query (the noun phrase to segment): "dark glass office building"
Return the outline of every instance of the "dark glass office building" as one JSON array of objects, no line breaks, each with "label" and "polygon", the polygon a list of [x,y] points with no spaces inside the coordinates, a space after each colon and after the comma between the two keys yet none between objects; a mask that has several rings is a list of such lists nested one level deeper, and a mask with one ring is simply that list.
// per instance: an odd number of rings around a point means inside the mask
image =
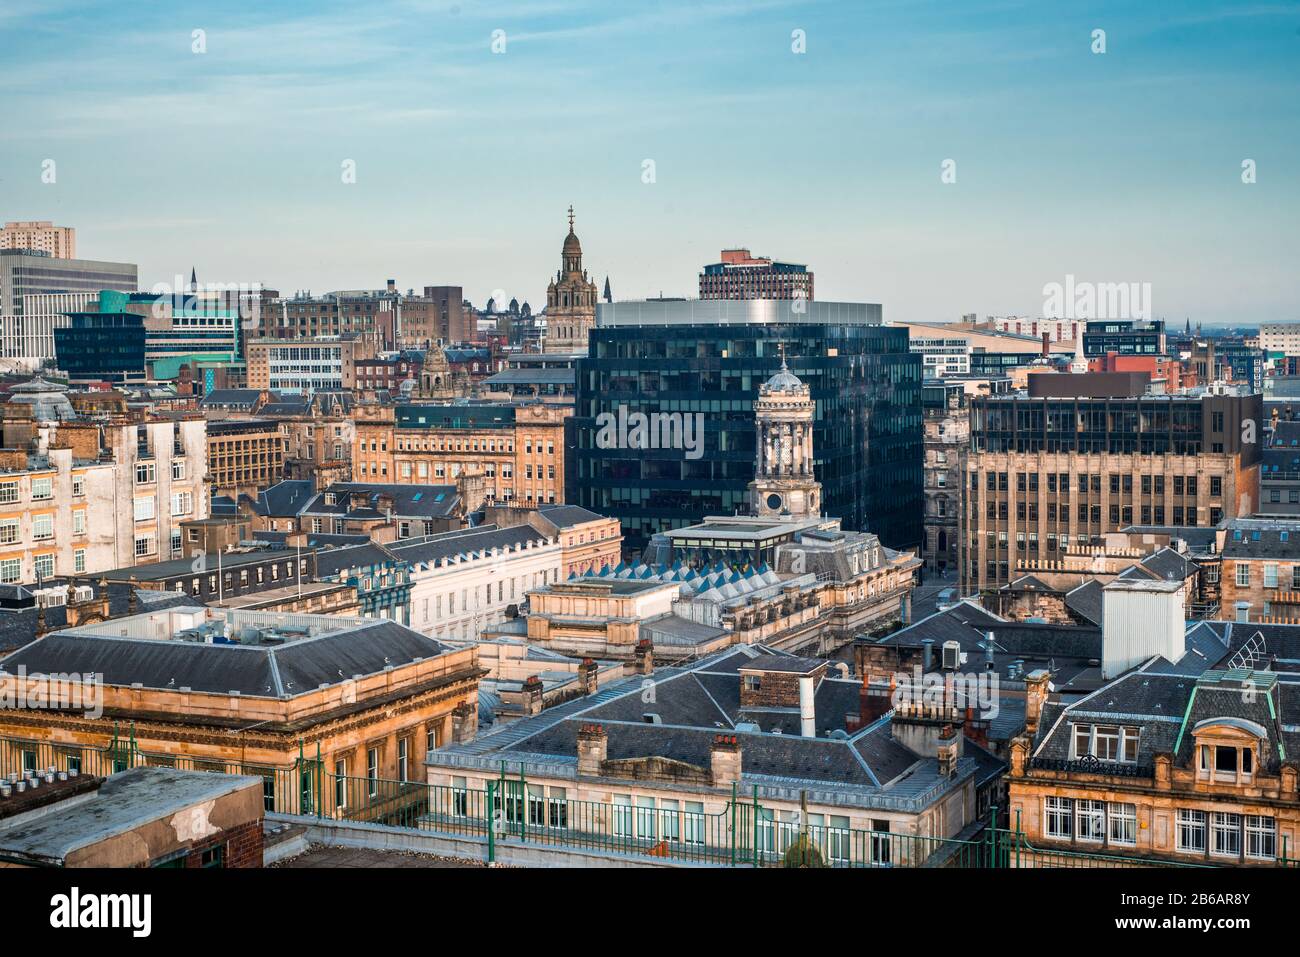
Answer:
[{"label": "dark glass office building", "polygon": [[1083,338],[1084,355],[1089,358],[1103,356],[1112,352],[1121,355],[1165,355],[1165,325],[1163,320],[1152,320],[1144,322],[1125,320],[1098,320],[1086,322]]},{"label": "dark glass office building", "polygon": [[[909,352],[907,330],[881,326],[879,305],[823,302],[709,300],[630,302],[598,306],[598,326],[590,334],[588,358],[578,360],[566,477],[566,501],[621,520],[627,550],[637,553],[654,533],[701,522],[707,516],[748,512],[747,485],[753,479],[756,459],[754,409],[758,387],[780,368],[783,352],[791,371],[809,386],[815,403],[814,465],[827,515],[840,518],[846,529],[872,531],[892,548],[920,545],[923,513],[921,400],[922,356]],[[690,448],[639,448],[634,441],[599,441],[601,425],[621,417],[636,413],[699,415],[703,439],[698,455]]]},{"label": "dark glass office building", "polygon": [[55,354],[58,367],[67,373],[70,380],[76,382],[103,381],[120,384],[145,381],[146,377],[146,333],[143,316],[132,313],[70,313],[68,327],[54,329]]}]

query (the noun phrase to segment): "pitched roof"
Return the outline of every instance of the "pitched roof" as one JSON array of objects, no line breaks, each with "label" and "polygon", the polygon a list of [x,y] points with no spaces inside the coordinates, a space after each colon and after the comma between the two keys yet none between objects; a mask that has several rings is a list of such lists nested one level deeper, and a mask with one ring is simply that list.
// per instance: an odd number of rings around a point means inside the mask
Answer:
[{"label": "pitched roof", "polygon": [[188,687],[193,691],[223,694],[234,690],[247,697],[290,697],[316,691],[323,684],[337,684],[358,675],[366,676],[383,672],[390,665],[399,666],[443,653],[448,646],[396,622],[378,619],[278,645],[211,644],[177,639],[130,638],[62,631],[36,639],[0,662],[9,673],[24,665],[28,673],[60,673],[101,674],[104,684],[170,690]]},{"label": "pitched roof", "polygon": [[256,500],[252,505],[253,510],[259,515],[271,517],[282,517],[295,516],[302,512],[313,500],[313,483],[309,480],[285,480],[259,492]]},{"label": "pitched roof", "polygon": [[1064,601],[1068,609],[1086,621],[1098,626],[1102,625],[1103,607],[1103,587],[1097,579],[1090,579],[1065,594]]},{"label": "pitched roof", "polygon": [[512,549],[525,547],[531,542],[535,547],[546,543],[546,537],[527,525],[504,528],[491,525],[476,528],[455,530],[424,537],[399,540],[388,545],[393,554],[415,565],[433,565],[442,560],[459,556],[465,558],[489,553],[494,549]]},{"label": "pitched roof", "polygon": [[818,683],[815,698],[817,737],[802,737],[797,708],[741,708],[739,671],[756,661],[790,656],[759,646],[726,649],[689,666],[655,670],[655,698],[647,703],[641,677],[631,677],[603,687],[596,695],[573,700],[513,723],[465,745],[456,745],[431,753],[431,764],[443,759],[456,766],[539,761],[559,767],[574,767],[578,728],[598,722],[607,734],[607,757],[612,760],[660,756],[708,770],[712,743],[719,732],[735,733],[742,748],[743,779],[784,787],[812,786],[846,804],[920,810],[972,773],[982,780],[1006,767],[998,759],[972,744],[954,779],[939,778],[935,761],[914,754],[894,738],[888,718],[848,735],[845,730],[845,715],[859,713],[860,682],[824,676]]},{"label": "pitched roof", "polygon": [[[331,484],[325,491],[313,497],[298,514],[307,515],[337,516],[358,519],[386,518],[403,519],[423,519],[446,518],[454,516],[461,500],[455,485],[393,484],[354,482]],[[369,501],[365,507],[353,509],[351,499],[356,494],[364,494]],[[390,513],[381,512],[377,506],[382,495],[392,498]],[[334,496],[333,505],[326,501],[328,496]]]}]

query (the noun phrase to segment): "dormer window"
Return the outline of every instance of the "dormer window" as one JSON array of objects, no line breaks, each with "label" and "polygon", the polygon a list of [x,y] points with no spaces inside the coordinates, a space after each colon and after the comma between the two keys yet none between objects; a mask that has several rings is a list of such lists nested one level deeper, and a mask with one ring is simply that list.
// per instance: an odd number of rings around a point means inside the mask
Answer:
[{"label": "dormer window", "polygon": [[1196,772],[1199,780],[1219,783],[1238,784],[1249,783],[1253,778],[1259,759],[1260,750],[1268,739],[1267,731],[1257,723],[1241,718],[1220,718],[1201,721],[1193,729],[1196,751]]},{"label": "dormer window", "polygon": [[1237,781],[1239,775],[1245,779],[1253,775],[1253,750],[1248,747],[1244,748],[1220,744],[1216,745],[1200,745],[1200,759],[1199,770],[1203,779],[1212,776],[1215,780],[1233,782]]},{"label": "dormer window", "polygon": [[758,675],[751,674],[743,676],[743,683],[746,691],[755,692],[759,691],[761,687],[761,677]]},{"label": "dormer window", "polygon": [[1129,726],[1074,724],[1073,731],[1072,759],[1077,760],[1089,758],[1111,763],[1137,764],[1141,728]]}]

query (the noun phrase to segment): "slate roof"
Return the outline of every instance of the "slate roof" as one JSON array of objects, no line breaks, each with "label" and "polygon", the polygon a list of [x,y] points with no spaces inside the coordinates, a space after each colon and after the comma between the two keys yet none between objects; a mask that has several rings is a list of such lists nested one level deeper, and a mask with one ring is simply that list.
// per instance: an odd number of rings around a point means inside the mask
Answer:
[{"label": "slate roof", "polygon": [[432,565],[441,560],[459,556],[481,555],[495,548],[504,549],[523,548],[530,542],[541,546],[546,540],[544,536],[529,526],[514,526],[505,528],[489,525],[476,528],[455,530],[429,536],[399,540],[386,546],[398,557],[416,565]]},{"label": "slate roof", "polygon": [[310,504],[314,497],[313,483],[309,480],[285,480],[259,492],[256,501],[252,503],[253,510],[259,515],[271,517],[283,517],[296,516]]},{"label": "slate roof", "polygon": [[319,577],[325,577],[339,575],[353,568],[363,568],[398,564],[403,560],[382,545],[374,542],[366,542],[353,545],[321,549],[316,553],[317,573]]},{"label": "slate roof", "polygon": [[[237,407],[250,410],[255,406],[261,394],[261,390],[253,389],[217,389],[209,392],[199,401],[199,408],[224,408]],[[277,394],[273,393],[271,397],[275,398]]]},{"label": "slate roof", "polygon": [[1255,558],[1300,559],[1300,521],[1275,519],[1242,519],[1229,520],[1222,550],[1223,558]]},{"label": "slate roof", "polygon": [[291,397],[279,402],[269,402],[258,411],[258,415],[271,417],[280,416],[303,416],[311,413],[313,404],[310,398],[304,397],[299,401],[294,401]]},{"label": "slate roof", "polygon": [[571,528],[581,524],[601,520],[603,516],[576,505],[557,504],[538,506],[537,513],[558,529]]},{"label": "slate roof", "polygon": [[[1195,728],[1200,724],[1224,718],[1248,720],[1265,731],[1269,766],[1274,771],[1282,759],[1294,759],[1300,742],[1300,683],[1291,676],[1248,669],[1203,671],[1200,675],[1169,673],[1166,662],[1157,661],[1120,677],[1073,703],[1052,702],[1045,706],[1031,757],[1048,761],[1072,761],[1072,724],[1130,725],[1140,728],[1136,767],[1149,776],[1155,755],[1172,752],[1179,767],[1191,767]],[[1216,641],[1213,630],[1198,628],[1197,642]]]},{"label": "slate roof", "polygon": [[[992,635],[992,665],[1002,680],[1016,682],[1037,669],[1051,670],[1054,686],[1063,692],[1086,693],[1100,685],[1101,629],[1090,625],[1069,626],[1043,623],[1006,621],[965,600],[897,632],[873,640],[873,644],[915,651],[923,648],[927,638],[932,642],[933,670],[940,669],[943,644],[950,641],[957,642],[963,657],[958,669],[962,674],[990,670],[988,635]],[[1010,671],[1018,669],[1016,676],[1011,678]]]},{"label": "slate roof", "polygon": [[[305,532],[305,547],[313,549],[324,549],[334,547],[341,547],[366,543],[371,541],[370,536],[364,533],[350,534],[317,533]],[[286,543],[289,537],[297,532],[262,530],[251,532],[249,541],[276,547],[288,547]]]},{"label": "slate roof", "polygon": [[1063,761],[1071,759],[1071,723],[1138,725],[1140,729],[1137,766],[1150,767],[1156,754],[1171,751],[1178,735],[1187,700],[1197,679],[1188,676],[1151,674],[1135,670],[1066,707],[1057,705],[1043,711],[1032,757]]},{"label": "slate roof", "polygon": [[[849,736],[845,731],[845,715],[859,713],[860,682],[826,675],[818,683],[815,696],[817,737],[801,737],[797,708],[740,708],[740,669],[754,663],[786,656],[757,645],[724,650],[692,665],[655,670],[653,702],[644,700],[643,679],[634,676],[603,687],[596,695],[567,702],[466,743],[430,752],[430,764],[492,766],[500,762],[541,762],[571,767],[576,758],[577,730],[584,724],[599,723],[608,735],[608,759],[660,756],[708,769],[713,738],[720,732],[736,733],[742,747],[742,777],[748,781],[792,788],[804,786],[845,801],[873,807],[924,806],[971,773],[983,780],[1004,770],[1004,763],[969,741],[956,779],[939,779],[935,760],[914,754],[894,739],[888,719],[879,720]],[[759,731],[736,729],[747,724],[758,724]]]},{"label": "slate roof", "polygon": [[767,654],[756,656],[748,662],[740,665],[741,670],[753,671],[778,672],[805,675],[811,674],[821,668],[825,667],[827,663],[825,659],[808,658],[782,654],[782,655]]},{"label": "slate roof", "polygon": [[1009,583],[1006,588],[1013,591],[1027,591],[1054,592],[1058,590],[1048,585],[1039,578],[1030,574],[1026,574]]},{"label": "slate roof", "polygon": [[[148,581],[159,581],[174,577],[194,574],[194,558],[187,557],[119,568],[103,572],[99,577],[105,578],[111,582]],[[221,567],[226,570],[278,560],[285,556],[277,551],[257,550],[244,552],[222,552],[220,556]],[[211,560],[211,571],[215,573],[218,563],[215,555]]]},{"label": "slate roof", "polygon": [[221,693],[236,691],[247,697],[282,698],[313,692],[322,684],[336,684],[355,676],[382,673],[387,665],[399,666],[443,653],[449,647],[396,622],[379,619],[279,645],[209,644],[185,640],[145,639],[57,632],[31,642],[0,662],[1,668],[13,674],[21,664],[30,672],[102,673],[105,685],[128,686],[139,682],[146,688],[175,690],[186,686],[196,692]]},{"label": "slate roof", "polygon": [[[455,485],[386,484],[357,482],[345,483],[333,483],[324,491],[313,497],[298,514],[305,515],[335,516],[362,519],[386,517],[377,507],[381,494],[392,498],[391,514],[394,519],[433,519],[453,516],[460,501]],[[369,507],[355,509],[351,508],[351,496],[358,493],[365,493],[369,500]],[[336,496],[334,504],[327,504],[326,495]]]},{"label": "slate roof", "polygon": [[1145,559],[1140,564],[1144,568],[1158,578],[1166,580],[1184,580],[1199,572],[1199,566],[1170,547],[1163,547]]},{"label": "slate roof", "polygon": [[1090,579],[1074,589],[1066,593],[1064,601],[1069,610],[1086,621],[1098,626],[1102,625],[1103,609],[1103,587],[1097,579]]}]

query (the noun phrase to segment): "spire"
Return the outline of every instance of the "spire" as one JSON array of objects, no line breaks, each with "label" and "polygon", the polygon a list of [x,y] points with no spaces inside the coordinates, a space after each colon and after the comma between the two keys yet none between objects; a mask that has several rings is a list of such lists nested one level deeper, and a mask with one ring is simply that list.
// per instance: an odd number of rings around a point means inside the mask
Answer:
[{"label": "spire", "polygon": [[609,277],[606,276],[603,295],[605,302],[612,303],[612,295]]},{"label": "spire", "polygon": [[198,292],[197,285],[196,269],[192,267],[190,286],[190,292],[194,293]]},{"label": "spire", "polygon": [[574,210],[571,204],[568,209],[569,232],[573,235],[574,229]]}]

